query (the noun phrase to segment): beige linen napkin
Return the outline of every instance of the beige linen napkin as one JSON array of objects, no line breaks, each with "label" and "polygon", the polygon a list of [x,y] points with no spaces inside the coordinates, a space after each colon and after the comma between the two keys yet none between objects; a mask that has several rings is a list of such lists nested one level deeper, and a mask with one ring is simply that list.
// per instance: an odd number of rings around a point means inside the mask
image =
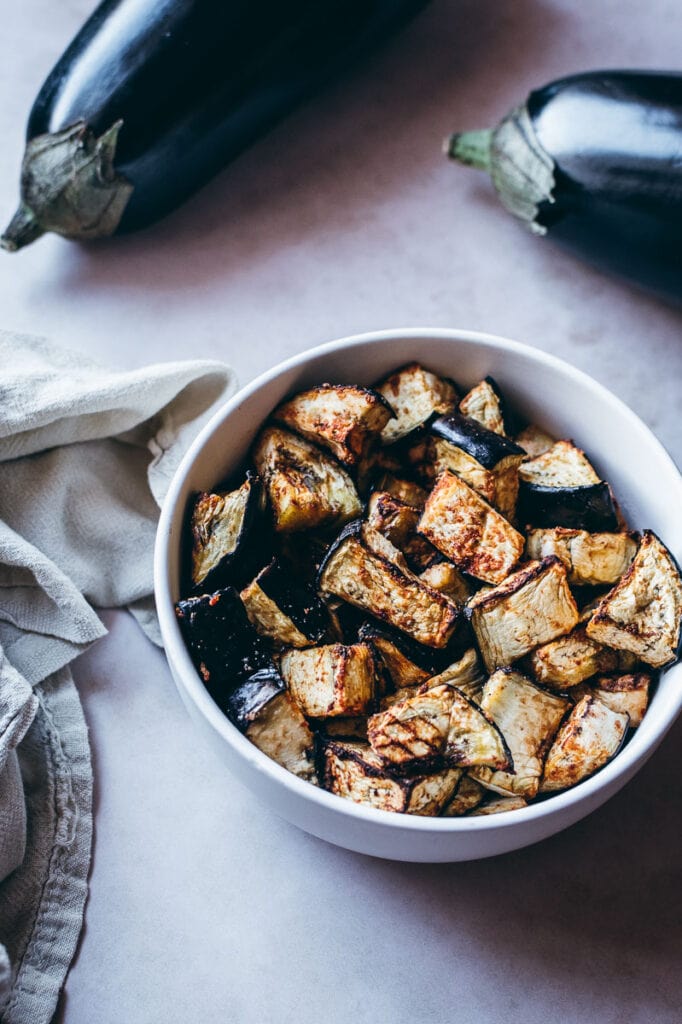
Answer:
[{"label": "beige linen napkin", "polygon": [[152,598],[152,552],[158,509],[179,459],[214,404],[235,390],[233,372],[223,364],[207,361],[162,364],[128,372],[114,372],[40,339],[0,331],[0,1020],[5,1024],[46,1024],[51,1019],[80,934],[86,897],[92,833],[92,773],[85,720],[68,664],[106,631],[93,607],[128,607],[154,642],[160,642]]}]

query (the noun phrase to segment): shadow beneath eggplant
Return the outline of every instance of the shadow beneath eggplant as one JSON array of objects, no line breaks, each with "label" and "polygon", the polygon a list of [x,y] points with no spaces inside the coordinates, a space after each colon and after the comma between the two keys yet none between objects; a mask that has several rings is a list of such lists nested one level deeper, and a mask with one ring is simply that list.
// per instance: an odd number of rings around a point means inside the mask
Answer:
[{"label": "shadow beneath eggplant", "polygon": [[[252,263],[264,263],[273,253],[298,247],[311,235],[350,233],[376,218],[376,210],[397,203],[396,218],[410,194],[437,187],[452,173],[441,153],[442,138],[457,125],[470,126],[473,104],[484,120],[497,115],[524,84],[533,84],[537,71],[533,61],[560,27],[564,16],[545,8],[540,0],[501,6],[498,0],[436,0],[402,33],[280,124],[176,212],[146,231],[85,246],[65,245],[62,266],[51,287],[58,291],[111,290],[170,292],[195,288],[214,278],[241,274]],[[499,69],[491,89],[490,66]]]},{"label": "shadow beneath eggplant", "polygon": [[[468,956],[487,964],[497,964],[516,989],[541,979],[545,994],[574,990],[582,1003],[600,999],[609,979],[622,983],[621,1009],[646,990],[648,1015],[627,1017],[631,1020],[674,1020],[673,1008],[681,993],[677,968],[682,929],[678,895],[682,849],[682,782],[679,771],[679,748],[682,741],[682,721],[678,721],[654,756],[625,789],[583,822],[533,847],[488,860],[450,865],[410,865],[361,858],[368,888],[379,890],[378,899],[391,903],[398,896],[408,905],[406,927],[427,931],[440,950],[466,947]],[[591,1019],[576,1011],[576,1020]]]}]

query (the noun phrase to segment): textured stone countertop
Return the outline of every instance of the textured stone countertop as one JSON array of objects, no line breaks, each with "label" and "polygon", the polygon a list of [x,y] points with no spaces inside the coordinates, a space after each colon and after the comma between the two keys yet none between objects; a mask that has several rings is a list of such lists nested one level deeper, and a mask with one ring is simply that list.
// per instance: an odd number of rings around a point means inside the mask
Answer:
[{"label": "textured stone countertop", "polygon": [[[682,997],[679,888],[682,838],[679,722],[635,781],[590,818],[538,846],[489,861],[434,867],[383,862],[344,852],[305,835],[256,805],[199,739],[177,696],[164,661],[124,613],[104,613],[111,634],[77,663],[76,675],[90,727],[96,777],[95,846],[85,930],[57,1017],[63,1024],[223,1024],[348,1024],[497,1024],[502,1021],[530,1024],[677,1024]],[[555,353],[586,370],[617,393],[649,424],[679,462],[682,457],[682,313],[594,271],[525,231],[500,209],[484,177],[449,165],[440,154],[441,138],[451,129],[487,126],[534,87],[565,73],[603,66],[680,67],[682,9],[675,0],[591,0],[437,0],[371,60],[281,124],[175,215],[143,234],[86,248],[48,237],[16,257],[0,257],[0,325],[51,336],[101,360],[124,366],[204,354],[231,361],[243,383],[282,358],[327,339],[388,326],[457,326],[503,334]],[[26,0],[5,7],[0,72],[0,200],[6,214],[14,203],[25,119],[37,87],[92,5],[86,0]]]}]

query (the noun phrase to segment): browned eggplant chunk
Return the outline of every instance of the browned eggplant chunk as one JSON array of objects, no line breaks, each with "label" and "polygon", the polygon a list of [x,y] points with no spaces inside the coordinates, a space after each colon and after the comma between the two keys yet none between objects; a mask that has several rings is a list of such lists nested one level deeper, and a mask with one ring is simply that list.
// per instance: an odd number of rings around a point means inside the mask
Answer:
[{"label": "browned eggplant chunk", "polygon": [[489,672],[500,666],[508,666],[535,648],[572,630],[578,622],[579,612],[567,582],[565,568],[558,558],[552,556],[541,561],[528,563],[493,589],[481,591],[469,600],[468,610],[482,656]]},{"label": "browned eggplant chunk", "polygon": [[367,712],[375,697],[375,682],[376,668],[372,651],[368,644],[359,643],[350,646],[333,644],[299,650],[294,649],[283,652],[280,662],[281,673],[294,699],[308,717],[318,718],[357,716]]},{"label": "browned eggplant chunk", "polygon": [[460,569],[477,578],[490,583],[499,583],[509,575],[523,553],[524,539],[503,516],[454,473],[446,470],[439,475],[435,486],[428,499],[418,527],[420,533]]},{"label": "browned eggplant chunk", "polygon": [[616,585],[602,600],[587,625],[587,633],[592,639],[609,646],[631,652],[649,665],[661,667],[675,660],[680,646],[680,627],[682,612],[682,580],[678,566],[670,553],[655,534],[644,530],[640,546],[634,560]]},{"label": "browned eggplant chunk", "polygon": [[423,424],[435,413],[444,413],[455,407],[459,397],[454,383],[433,373],[415,362],[400,368],[376,385],[376,389],[386,400],[396,414],[396,418],[388,422],[384,428],[382,437],[384,444],[391,444],[407,436]]},{"label": "browned eggplant chunk", "polygon": [[377,392],[369,388],[355,385],[341,385],[323,384],[297,394],[274,411],[273,418],[307,439],[328,449],[343,465],[356,466],[367,453],[386,425],[395,415],[386,400]]},{"label": "browned eggplant chunk", "polygon": [[564,789],[575,785],[604,766],[619,751],[628,727],[628,714],[615,712],[595,697],[586,695],[575,706],[559,731],[546,759],[541,788],[543,793]]},{"label": "browned eggplant chunk", "polygon": [[407,634],[421,644],[437,648],[446,647],[458,623],[459,615],[457,607],[441,594],[425,585],[404,566],[376,551],[386,549],[376,540],[387,541],[363,524],[350,524],[332,547],[321,567],[318,584],[322,594],[332,594],[361,608]]},{"label": "browned eggplant chunk", "polygon": [[361,505],[352,480],[336,461],[308,441],[280,427],[272,426],[264,428],[257,440],[253,454],[254,463],[264,483],[273,513],[275,530],[279,532],[290,532],[342,524],[360,514]]},{"label": "browned eggplant chunk", "polygon": [[191,564],[191,582],[194,589],[201,588],[202,592],[212,591],[221,586],[239,581],[241,573],[246,571],[255,561],[255,534],[262,521],[264,495],[260,481],[254,474],[248,473],[247,478],[241,486],[235,490],[223,492],[202,492],[195,499],[190,524],[192,539]]}]

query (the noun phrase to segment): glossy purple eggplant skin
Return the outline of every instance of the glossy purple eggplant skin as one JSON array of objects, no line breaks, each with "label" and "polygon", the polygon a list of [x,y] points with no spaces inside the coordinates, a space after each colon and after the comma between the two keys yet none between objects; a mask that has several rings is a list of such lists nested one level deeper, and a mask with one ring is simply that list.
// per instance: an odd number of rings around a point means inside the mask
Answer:
[{"label": "glossy purple eggplant skin", "polygon": [[98,136],[123,119],[113,166],[134,186],[116,233],[142,228],[175,208],[300,101],[314,93],[320,85],[424,7],[428,0],[185,0],[104,0],[78,33],[45,82],[35,102],[28,121],[27,138],[58,131],[83,119]]},{"label": "glossy purple eggplant skin", "polygon": [[679,253],[682,234],[682,74],[644,71],[603,71],[576,75],[559,80],[531,93],[526,104],[538,140],[555,163],[554,202],[541,203],[536,221],[547,229],[548,236],[606,270],[618,272],[669,298],[682,302],[682,260]]}]

